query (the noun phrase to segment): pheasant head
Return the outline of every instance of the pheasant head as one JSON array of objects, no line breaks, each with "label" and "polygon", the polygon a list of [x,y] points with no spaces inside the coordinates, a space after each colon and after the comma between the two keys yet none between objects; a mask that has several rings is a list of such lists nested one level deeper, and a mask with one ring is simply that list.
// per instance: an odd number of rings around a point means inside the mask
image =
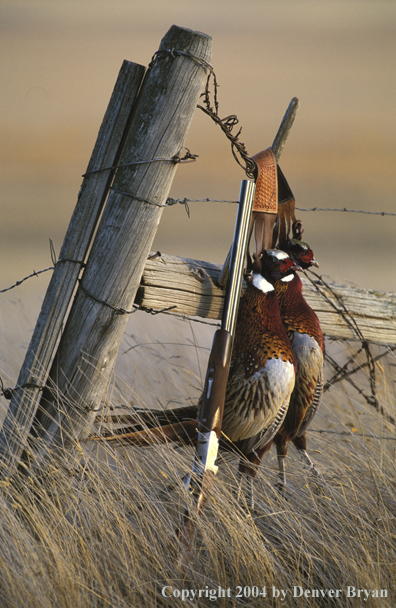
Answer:
[{"label": "pheasant head", "polygon": [[269,283],[273,284],[277,281],[286,277],[294,274],[294,272],[301,269],[297,260],[292,258],[288,253],[275,249],[270,249],[262,251],[260,259],[261,265],[261,274]]},{"label": "pheasant head", "polygon": [[284,251],[293,259],[295,263],[299,265],[303,269],[307,269],[312,266],[319,267],[319,264],[315,258],[312,250],[308,244],[300,240],[294,239],[289,239],[282,249]]}]

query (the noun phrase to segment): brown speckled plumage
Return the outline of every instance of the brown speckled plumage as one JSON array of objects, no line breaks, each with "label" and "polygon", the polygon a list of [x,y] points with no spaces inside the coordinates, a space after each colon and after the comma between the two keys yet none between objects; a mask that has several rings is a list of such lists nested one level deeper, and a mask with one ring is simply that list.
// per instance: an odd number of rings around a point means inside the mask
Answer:
[{"label": "brown speckled plumage", "polygon": [[[241,460],[239,471],[250,473],[251,477],[255,476],[262,455],[270,446],[273,439],[284,421],[295,382],[296,362],[292,347],[281,318],[276,292],[267,279],[273,283],[279,278],[290,274],[295,265],[287,255],[270,250],[262,253],[263,271],[255,271],[240,304],[226,393],[222,430],[221,446],[229,448],[233,446],[246,458]],[[167,412],[151,411],[149,417],[140,414],[142,420],[150,427],[154,425],[176,424],[180,421],[199,418],[200,402],[197,409],[193,406],[171,410]]]},{"label": "brown speckled plumage", "polygon": [[252,453],[270,441],[283,420],[294,384],[295,360],[291,346],[281,321],[275,292],[264,293],[252,285],[249,285],[240,305],[236,332],[227,389],[222,431],[249,460],[255,457]]},{"label": "brown speckled plumage", "polygon": [[[324,341],[317,315],[310,307],[304,299],[302,291],[303,285],[295,271],[286,278],[278,276],[273,283],[278,302],[281,319],[291,343],[297,366],[294,389],[291,396],[289,406],[285,417],[275,436],[259,449],[255,451],[250,460],[252,464],[258,466],[262,457],[270,448],[273,442],[276,445],[280,471],[281,489],[285,488],[284,458],[287,453],[288,442],[292,441],[311,470],[317,477],[321,476],[306,452],[306,439],[305,432],[316,412],[320,403],[323,387],[323,371]],[[308,244],[296,240],[288,241],[287,252],[296,264],[303,268],[308,268],[313,265],[318,265]]]},{"label": "brown speckled plumage", "polygon": [[277,358],[294,363],[294,357],[290,342],[286,334],[281,318],[276,294],[274,290],[265,294],[250,283],[245,294],[241,300],[233,349],[233,355],[231,364],[230,377],[235,373],[235,369],[240,365],[244,370],[246,379],[256,370],[258,365],[264,367],[268,358]]},{"label": "brown speckled plumage", "polygon": [[[320,403],[323,389],[323,371],[324,341],[317,315],[306,302],[302,293],[302,281],[296,274],[291,282],[277,281],[274,285],[278,300],[281,317],[286,330],[290,339],[297,364],[297,370],[294,389],[290,401],[288,411],[282,425],[274,439],[280,461],[281,481],[284,488],[285,482],[284,465],[282,460],[287,454],[287,443],[292,441],[314,473],[319,474],[306,452],[306,430],[315,415]],[[263,452],[267,451],[268,445]]]},{"label": "brown speckled plumage", "polygon": [[282,322],[289,336],[296,331],[310,335],[316,340],[324,353],[324,342],[319,320],[316,314],[305,300],[302,294],[302,281],[296,273],[293,280],[289,282],[276,281],[274,286],[279,305]]},{"label": "brown speckled plumage", "polygon": [[310,422],[318,407],[323,387],[323,365],[324,341],[317,315],[306,302],[302,293],[302,281],[297,274],[290,283],[275,282],[275,289],[278,299],[280,311],[285,328],[289,335],[297,362],[296,384],[292,397],[288,413],[279,435],[275,442],[280,447],[288,441],[302,435],[308,424],[302,425],[303,421]]}]

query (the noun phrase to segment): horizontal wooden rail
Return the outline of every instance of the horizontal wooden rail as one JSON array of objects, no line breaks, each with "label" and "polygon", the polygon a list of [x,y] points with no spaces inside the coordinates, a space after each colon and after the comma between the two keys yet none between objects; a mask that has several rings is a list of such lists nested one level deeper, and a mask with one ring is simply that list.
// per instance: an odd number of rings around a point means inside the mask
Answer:
[{"label": "horizontal wooden rail", "polygon": [[[318,315],[323,332],[327,337],[335,339],[363,339],[374,343],[396,345],[396,294],[371,291],[352,286],[326,282],[326,286],[319,280],[315,279],[314,284],[302,276],[305,298]],[[175,306],[172,312],[184,315],[213,319],[220,319],[223,304],[224,292],[217,283],[222,266],[203,261],[182,258],[163,254],[157,257],[147,260],[135,302],[139,305],[157,310]],[[353,324],[344,309],[354,318],[359,330],[353,329]]]}]

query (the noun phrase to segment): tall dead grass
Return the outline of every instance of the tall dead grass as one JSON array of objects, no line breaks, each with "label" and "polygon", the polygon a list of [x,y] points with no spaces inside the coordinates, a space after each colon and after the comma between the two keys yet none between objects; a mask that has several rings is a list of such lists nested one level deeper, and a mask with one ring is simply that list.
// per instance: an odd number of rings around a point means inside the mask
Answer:
[{"label": "tall dead grass", "polygon": [[[0,482],[1,523],[0,530],[0,605],[7,608],[112,607],[199,606],[303,606],[310,603],[316,606],[394,606],[396,594],[396,530],[395,451],[394,430],[356,393],[339,384],[324,396],[322,410],[309,433],[309,450],[327,482],[319,489],[290,448],[287,467],[287,495],[283,498],[274,490],[277,470],[275,454],[268,454],[258,472],[255,487],[255,510],[251,512],[236,497],[238,460],[231,455],[221,455],[217,479],[206,510],[198,523],[193,560],[180,569],[181,555],[175,532],[185,506],[191,503],[180,478],[191,469],[193,453],[191,447],[157,446],[141,449],[95,444],[76,444],[70,452],[54,454],[45,469]],[[376,379],[381,399],[394,414],[393,378],[383,359]],[[123,382],[116,378],[107,405],[127,407],[131,395],[122,400]],[[173,370],[183,378],[194,378],[194,387],[200,372],[177,367],[172,359]],[[370,596],[347,597],[347,588],[370,590]],[[201,598],[192,600],[182,590],[201,590]],[[367,370],[362,370],[358,385],[365,388]],[[350,345],[335,345],[340,358]],[[340,590],[338,599],[330,598],[326,590]],[[384,597],[370,597],[375,590]],[[160,345],[152,355],[162,352]],[[310,598],[316,589],[319,597]],[[281,590],[287,593],[283,602]]]}]

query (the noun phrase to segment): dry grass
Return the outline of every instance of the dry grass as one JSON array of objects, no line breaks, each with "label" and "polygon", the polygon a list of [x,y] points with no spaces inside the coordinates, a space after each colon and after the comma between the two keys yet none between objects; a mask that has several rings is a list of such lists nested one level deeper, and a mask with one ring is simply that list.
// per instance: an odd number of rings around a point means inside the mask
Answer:
[{"label": "dry grass", "polygon": [[[326,485],[320,492],[291,449],[287,467],[288,489],[285,499],[274,491],[277,469],[274,455],[269,453],[256,478],[256,508],[251,514],[236,498],[237,459],[231,456],[221,457],[219,474],[208,505],[197,529],[194,557],[182,576],[180,550],[175,533],[184,506],[190,503],[180,478],[191,469],[192,449],[164,446],[140,449],[85,444],[53,459],[45,472],[0,482],[1,520],[0,537],[0,605],[9,608],[83,607],[185,606],[181,596],[164,597],[162,590],[202,589],[201,598],[186,604],[198,606],[304,606],[309,602],[316,606],[340,605],[394,606],[396,589],[396,503],[394,458],[396,442],[375,437],[394,437],[394,432],[356,391],[338,384],[325,395],[322,411],[309,434],[309,450],[325,477]],[[187,370],[158,346],[151,351],[161,378],[159,357],[172,362],[174,373],[191,386],[182,400],[196,395],[203,366],[195,352],[196,365]],[[377,383],[380,399],[395,414],[391,354],[378,365]],[[292,597],[294,586],[309,590],[341,589],[340,599]],[[346,598],[346,588],[387,590],[387,598]],[[131,401],[121,379],[114,380],[110,402],[117,404]],[[261,591],[266,586],[267,598],[244,597],[244,588]],[[340,361],[353,346],[345,344],[331,347]],[[287,591],[286,600],[272,597],[272,588]],[[366,368],[357,379],[360,387],[367,389]],[[219,585],[232,596],[216,599]],[[161,396],[161,383],[153,388],[153,395]],[[215,597],[204,597],[216,589]]]}]

